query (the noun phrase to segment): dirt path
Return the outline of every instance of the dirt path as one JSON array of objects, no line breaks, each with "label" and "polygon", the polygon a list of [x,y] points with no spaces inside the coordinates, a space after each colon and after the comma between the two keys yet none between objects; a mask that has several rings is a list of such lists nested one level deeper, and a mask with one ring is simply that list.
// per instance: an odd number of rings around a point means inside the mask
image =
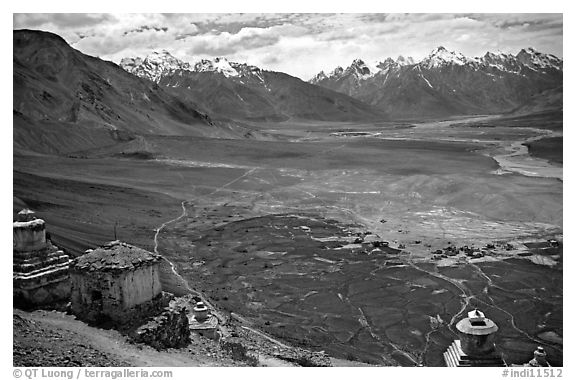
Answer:
[{"label": "dirt path", "polygon": [[24,318],[61,332],[64,336],[73,335],[88,343],[96,349],[132,366],[147,367],[183,367],[206,366],[223,366],[220,361],[211,360],[206,357],[194,357],[181,351],[159,351],[144,345],[133,345],[127,342],[126,338],[114,330],[107,330],[90,326],[76,319],[72,316],[59,312],[51,312],[40,310],[29,313],[18,310],[13,311]]},{"label": "dirt path", "polygon": [[[220,323],[220,331],[224,337],[230,334],[224,325],[228,321],[208,300],[200,291],[192,289],[186,280],[178,272],[174,264],[163,255],[164,260],[170,265],[172,273],[179,279],[189,293],[193,294],[201,298],[206,305],[211,309],[212,313],[216,316]],[[187,205],[188,201],[184,200],[181,203],[182,213],[178,216],[161,224],[155,231],[154,240],[154,253],[161,254],[158,250],[159,244],[158,238],[161,231],[169,225],[178,221],[188,216]],[[224,189],[234,183],[252,174],[260,168],[256,167],[247,171],[243,174],[219,187],[210,193],[208,196],[212,195]]]},{"label": "dirt path", "polygon": [[[216,309],[200,291],[195,290],[191,288],[186,280],[180,275],[176,269],[175,265],[169,260],[166,257],[162,256],[163,258],[169,265],[173,274],[178,278],[185,288],[187,292],[201,298],[204,303],[211,309],[212,313],[216,316],[220,323],[220,330],[224,337],[225,336],[229,335],[228,331],[223,325],[226,321],[223,315],[216,310]],[[158,237],[160,233],[164,228],[170,224],[175,222],[187,216],[187,212],[186,205],[187,201],[182,201],[181,203],[182,211],[181,215],[173,219],[163,223],[162,225],[157,228],[154,237],[154,253],[160,254],[158,251],[159,242],[158,241]]]}]

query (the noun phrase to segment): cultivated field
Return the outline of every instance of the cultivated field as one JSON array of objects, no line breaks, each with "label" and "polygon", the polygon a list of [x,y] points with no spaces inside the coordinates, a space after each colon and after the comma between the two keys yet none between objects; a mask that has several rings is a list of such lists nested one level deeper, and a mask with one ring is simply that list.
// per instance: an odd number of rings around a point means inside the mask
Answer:
[{"label": "cultivated field", "polygon": [[[173,263],[186,281],[225,313],[237,313],[255,326],[285,341],[323,351],[335,356],[379,364],[442,365],[441,353],[454,338],[454,325],[471,307],[479,307],[500,326],[497,343],[510,363],[526,362],[537,345],[544,345],[553,364],[562,364],[562,248],[548,249],[546,239],[562,240],[562,166],[545,152],[554,150],[562,131],[555,119],[541,117],[529,119],[483,117],[444,121],[366,124],[292,122],[252,125],[266,141],[149,136],[107,148],[73,153],[66,157],[14,154],[14,211],[27,204],[46,219],[55,242],[77,254],[88,247],[114,238],[114,224],[118,238],[154,250],[154,234],[159,227],[157,250]],[[495,245],[480,258],[473,259],[462,253],[433,260],[433,252],[448,246],[482,246]],[[387,241],[390,247],[376,247],[373,241]]]}]

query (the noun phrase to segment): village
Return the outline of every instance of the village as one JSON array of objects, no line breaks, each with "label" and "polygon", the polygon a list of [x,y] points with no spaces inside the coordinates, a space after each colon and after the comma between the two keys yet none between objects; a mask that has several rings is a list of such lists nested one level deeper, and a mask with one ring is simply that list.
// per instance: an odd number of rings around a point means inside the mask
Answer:
[{"label": "village", "polygon": [[[257,354],[250,351],[230,328],[223,325],[230,323],[208,307],[208,303],[197,295],[188,294],[178,297],[162,290],[160,265],[163,256],[117,240],[87,251],[82,255],[73,259],[53,244],[47,236],[45,221],[36,217],[35,213],[27,208],[17,213],[17,219],[13,224],[14,247],[13,252],[13,298],[15,307],[25,309],[52,309],[63,310],[89,325],[102,326],[119,331],[135,343],[145,344],[157,350],[186,347],[191,341],[190,337],[195,334],[216,342],[232,356],[250,366],[262,366]],[[517,365],[505,362],[495,342],[498,326],[478,309],[466,310],[467,316],[456,323],[457,337],[442,355],[447,367],[510,366],[549,367],[545,350],[540,346],[535,347],[534,356],[528,363]],[[302,366],[332,366],[325,354],[298,349],[292,349],[278,342],[285,349],[282,358]],[[432,259],[462,251],[472,257],[479,257],[478,251],[464,246],[459,249],[448,247],[446,252],[435,252]],[[387,242],[373,241],[372,245],[376,248],[388,246]],[[241,316],[235,316],[236,321],[242,321]]]}]

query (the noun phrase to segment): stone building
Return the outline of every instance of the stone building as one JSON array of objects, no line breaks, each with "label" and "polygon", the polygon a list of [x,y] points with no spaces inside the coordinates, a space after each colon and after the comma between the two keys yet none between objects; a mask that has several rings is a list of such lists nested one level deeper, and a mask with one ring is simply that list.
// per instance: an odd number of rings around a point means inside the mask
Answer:
[{"label": "stone building", "polygon": [[13,224],[13,299],[16,306],[26,307],[46,305],[64,301],[67,302],[70,295],[69,266],[70,262],[69,256],[52,244],[46,237],[45,221],[36,217],[34,212],[28,209],[24,209],[19,212],[16,220]]},{"label": "stone building", "polygon": [[498,330],[498,326],[491,320],[485,317],[483,313],[476,309],[468,313],[468,317],[463,319],[457,323],[456,327],[460,339],[454,341],[444,354],[445,363],[449,367],[481,367],[479,366],[495,367],[506,366],[500,354],[496,350],[494,342],[495,334]]},{"label": "stone building", "polygon": [[159,265],[162,256],[131,245],[117,241],[112,241],[73,260],[70,270],[71,276],[71,306],[73,313],[85,320],[97,322],[108,320],[122,324],[135,317],[146,315],[155,310],[159,310],[166,305],[161,303],[166,301],[163,296],[160,280]]}]

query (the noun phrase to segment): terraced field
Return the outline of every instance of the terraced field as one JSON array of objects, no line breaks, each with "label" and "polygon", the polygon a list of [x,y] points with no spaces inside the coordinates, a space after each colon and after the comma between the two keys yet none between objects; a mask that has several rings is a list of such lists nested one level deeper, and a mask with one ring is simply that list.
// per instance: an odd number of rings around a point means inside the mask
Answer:
[{"label": "terraced field", "polygon": [[501,326],[498,340],[508,361],[519,362],[529,356],[535,343],[545,345],[554,360],[561,360],[561,340],[548,339],[562,330],[562,277],[560,271],[524,260],[508,258],[495,254],[488,260],[470,260],[460,253],[458,265],[443,266],[390,247],[374,248],[375,235],[364,235],[359,225],[342,225],[335,220],[316,215],[296,214],[279,214],[234,221],[203,230],[197,227],[195,206],[187,206],[187,217],[167,228],[160,249],[177,265],[184,277],[225,309],[246,316],[261,329],[288,342],[318,350],[324,350],[331,355],[375,364],[402,365],[442,365],[441,354],[454,337],[454,325],[465,312],[476,306],[484,311]]}]

